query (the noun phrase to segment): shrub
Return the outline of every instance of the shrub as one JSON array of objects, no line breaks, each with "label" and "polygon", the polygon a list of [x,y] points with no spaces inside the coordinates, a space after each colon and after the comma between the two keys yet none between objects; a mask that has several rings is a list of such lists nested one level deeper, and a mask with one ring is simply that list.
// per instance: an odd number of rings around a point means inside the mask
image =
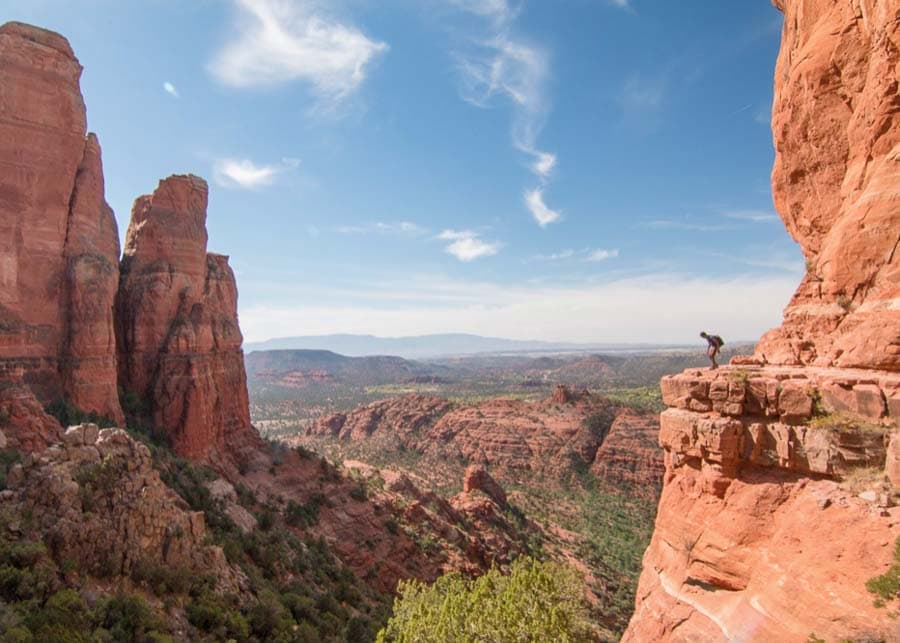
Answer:
[{"label": "shrub", "polygon": [[452,640],[524,641],[590,641],[592,637],[587,617],[581,579],[573,569],[554,563],[541,563],[529,558],[522,558],[513,563],[510,574],[505,575],[495,568],[474,581],[467,581],[457,573],[446,574],[429,586],[417,581],[401,581],[398,587],[399,597],[395,600],[393,615],[376,639],[379,643],[420,641],[437,643]]},{"label": "shrub", "polygon": [[120,595],[103,601],[98,605],[97,613],[100,626],[108,630],[113,641],[132,641],[141,639],[161,626],[147,604],[140,597],[127,595]]},{"label": "shrub", "polygon": [[7,474],[13,465],[21,461],[21,454],[18,450],[10,449],[8,450],[0,450],[0,490],[6,489],[6,484]]},{"label": "shrub", "polygon": [[889,570],[883,574],[869,579],[866,583],[867,590],[877,596],[875,603],[875,607],[883,607],[890,601],[900,599],[900,536],[895,540],[894,558],[894,562]]},{"label": "shrub", "polygon": [[367,498],[367,491],[365,486],[363,483],[359,483],[353,487],[349,493],[350,497],[355,500],[360,502],[364,502]]},{"label": "shrub", "polygon": [[325,504],[327,500],[324,494],[320,492],[315,492],[305,504],[299,504],[292,500],[288,502],[285,516],[286,524],[297,527],[308,527],[316,525],[319,519],[319,511],[321,506]]},{"label": "shrub", "polygon": [[81,424],[87,422],[93,423],[103,428],[115,427],[116,423],[106,416],[102,416],[95,412],[86,412],[75,407],[66,401],[61,399],[57,399],[47,405],[44,410],[50,415],[56,418],[63,427]]},{"label": "shrub", "polygon": [[224,598],[211,592],[204,592],[187,604],[185,611],[189,622],[195,627],[205,632],[218,635],[219,638],[242,640],[249,638],[250,631],[248,622],[239,611],[232,608]]}]

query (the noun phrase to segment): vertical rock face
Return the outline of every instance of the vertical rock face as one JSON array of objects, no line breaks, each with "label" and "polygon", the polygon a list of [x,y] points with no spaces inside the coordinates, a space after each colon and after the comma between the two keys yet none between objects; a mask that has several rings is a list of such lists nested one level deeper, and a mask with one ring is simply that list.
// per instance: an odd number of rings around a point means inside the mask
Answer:
[{"label": "vertical rock face", "polygon": [[173,176],[161,181],[155,193],[136,199],[125,242],[116,310],[121,388],[148,403],[155,425],[165,431],[177,452],[190,458],[216,458],[259,439],[250,425],[248,396],[237,316],[237,294],[234,276],[224,256],[207,253],[206,213],[208,192],[206,182],[195,176]]},{"label": "vertical rock face", "polygon": [[57,34],[16,22],[0,26],[0,241],[0,379],[23,380],[42,403],[65,397],[74,406],[119,420],[123,417],[118,403],[112,309],[117,283],[118,239],[114,217],[104,199],[100,147],[94,135],[86,137],[85,107],[79,89],[81,67],[66,40]]},{"label": "vertical rock face", "polygon": [[900,228],[900,4],[886,0],[774,0],[786,16],[776,73],[773,127],[776,150],[773,189],[777,209],[807,258],[807,273],[786,310],[783,325],[762,337],[754,358],[741,358],[716,371],[691,371],[662,379],[663,400],[670,408],[660,416],[660,443],[665,451],[665,480],[653,538],[644,558],[634,616],[622,641],[799,641],[815,635],[826,640],[900,640],[900,627],[888,609],[875,607],[865,582],[891,569],[894,544],[900,535],[900,507],[893,506],[900,474]]},{"label": "vertical rock face", "polygon": [[783,325],[765,336],[757,348],[757,355],[774,364],[803,364],[900,370],[900,166],[900,71],[900,6],[886,0],[774,0],[785,16],[781,48],[777,64],[772,122],[776,154],[772,180],[776,208],[807,259],[807,273],[786,310]]}]

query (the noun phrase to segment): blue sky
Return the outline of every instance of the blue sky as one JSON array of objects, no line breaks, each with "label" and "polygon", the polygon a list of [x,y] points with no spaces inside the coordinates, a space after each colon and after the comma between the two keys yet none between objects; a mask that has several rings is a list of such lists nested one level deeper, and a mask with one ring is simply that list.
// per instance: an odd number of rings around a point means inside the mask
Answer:
[{"label": "blue sky", "polygon": [[513,338],[603,342],[692,341],[704,327],[732,339],[754,339],[775,324],[803,271],[803,259],[773,211],[769,183],[773,154],[768,118],[782,16],[767,1],[633,0],[87,0],[3,0],[0,20],[23,20],[66,34],[85,69],[82,79],[90,126],[103,146],[107,194],[124,236],[132,201],[168,174],[194,172],[210,181],[209,250],[229,255],[238,277],[241,323],[246,339],[341,332],[395,335],[462,331]]}]

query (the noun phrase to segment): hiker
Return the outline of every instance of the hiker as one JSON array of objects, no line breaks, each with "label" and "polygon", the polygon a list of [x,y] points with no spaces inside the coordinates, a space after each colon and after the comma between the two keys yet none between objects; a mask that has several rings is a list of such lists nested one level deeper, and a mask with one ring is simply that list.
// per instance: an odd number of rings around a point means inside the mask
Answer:
[{"label": "hiker", "polygon": [[717,369],[718,365],[715,359],[724,343],[723,339],[717,335],[708,335],[705,331],[700,333],[700,336],[708,341],[708,348],[707,353],[712,365],[709,370]]}]

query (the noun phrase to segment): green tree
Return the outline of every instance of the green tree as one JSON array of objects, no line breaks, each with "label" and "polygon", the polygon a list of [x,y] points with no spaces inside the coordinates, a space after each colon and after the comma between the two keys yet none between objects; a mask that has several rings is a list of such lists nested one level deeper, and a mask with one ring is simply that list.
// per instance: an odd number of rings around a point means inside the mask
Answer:
[{"label": "green tree", "polygon": [[542,563],[530,558],[522,558],[514,562],[508,576],[495,568],[473,581],[467,580],[457,573],[446,574],[430,586],[414,580],[399,583],[399,597],[395,600],[393,615],[376,639],[378,643],[397,642],[443,643],[494,642],[513,643],[539,641],[578,642],[592,639],[586,612],[583,581],[573,568],[555,563]]}]

